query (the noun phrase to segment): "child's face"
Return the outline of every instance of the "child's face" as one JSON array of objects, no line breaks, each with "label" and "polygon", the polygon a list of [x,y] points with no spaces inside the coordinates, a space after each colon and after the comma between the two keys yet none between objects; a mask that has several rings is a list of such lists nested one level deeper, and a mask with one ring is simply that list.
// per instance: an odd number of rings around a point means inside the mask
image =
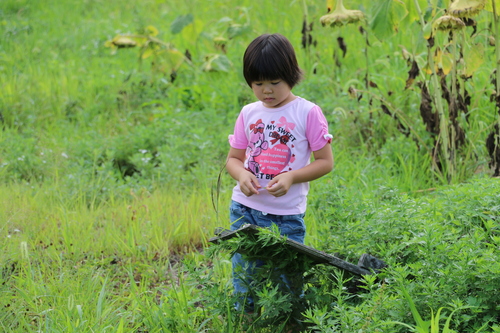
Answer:
[{"label": "child's face", "polygon": [[256,81],[252,82],[251,86],[254,93],[257,98],[263,103],[265,107],[271,108],[275,108],[283,106],[295,99],[295,96],[292,94],[290,86],[283,80],[272,80],[270,81],[267,80],[263,81]]}]

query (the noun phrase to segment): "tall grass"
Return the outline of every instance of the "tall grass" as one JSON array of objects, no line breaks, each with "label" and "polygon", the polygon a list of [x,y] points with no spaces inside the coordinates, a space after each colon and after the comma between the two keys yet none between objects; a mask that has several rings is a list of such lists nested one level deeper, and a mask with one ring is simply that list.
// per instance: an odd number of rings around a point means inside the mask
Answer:
[{"label": "tall grass", "polygon": [[[210,189],[202,189],[189,192],[158,190],[151,193],[145,190],[138,193],[131,190],[127,197],[115,197],[112,193],[106,202],[88,201],[84,196],[67,198],[64,193],[45,185],[38,185],[31,187],[24,185],[10,185],[1,189],[1,205],[2,235],[8,242],[5,246],[14,251],[21,242],[28,242],[30,246],[51,244],[67,252],[73,252],[73,247],[84,253],[103,253],[108,256],[116,252],[129,256],[135,256],[143,253],[152,256],[183,252],[204,246],[205,236],[210,234],[218,224],[227,224],[222,216],[217,217],[212,206]],[[222,195],[220,205],[227,205],[227,198]]]},{"label": "tall grass", "polygon": [[[0,236],[2,240],[0,260],[1,308],[0,321],[4,332],[25,332],[39,330],[50,332],[91,330],[102,331],[134,331],[143,326],[143,316],[150,316],[155,312],[150,308],[161,295],[162,290],[168,290],[179,283],[175,268],[182,258],[198,258],[197,253],[206,245],[206,238],[221,221],[216,218],[210,199],[210,189],[202,189],[186,193],[176,191],[130,192],[128,198],[109,196],[108,201],[99,203],[86,201],[84,197],[65,198],[63,193],[44,184],[34,187],[14,184],[2,187],[0,206]],[[180,303],[177,312],[184,308]],[[228,200],[222,196],[221,203]]]},{"label": "tall grass", "polygon": [[[354,25],[337,31],[321,27],[318,18],[327,12],[325,2],[244,0],[188,1],[58,1],[4,0],[0,2],[0,258],[0,330],[7,332],[79,332],[86,331],[190,332],[211,328],[217,331],[236,332],[243,323],[232,311],[229,291],[230,264],[225,257],[210,263],[201,253],[216,226],[227,227],[227,211],[233,180],[222,172],[216,210],[212,206],[219,175],[227,150],[227,139],[241,106],[255,99],[241,76],[241,56],[248,42],[260,33],[279,32],[291,39],[307,78],[293,92],[321,105],[334,135],[335,171],[312,184],[307,217],[307,243],[324,250],[334,245],[352,260],[363,249],[386,255],[410,256],[396,238],[377,245],[362,235],[360,223],[365,217],[368,230],[385,235],[370,218],[378,214],[373,207],[403,198],[422,198],[447,181],[432,168],[430,153],[432,140],[421,121],[419,112],[420,96],[417,88],[404,89],[409,67],[401,52],[405,48],[421,62],[425,59],[423,38],[415,33],[398,34],[383,41],[371,36],[368,51],[371,88],[363,81],[366,69],[365,38]],[[469,118],[460,120],[468,134],[457,180],[465,181],[490,175],[484,141],[495,118],[494,104],[489,100],[489,66],[493,55],[486,46],[485,63],[465,85],[471,95]],[[157,71],[149,59],[140,59],[138,49],[120,49],[115,53],[104,44],[118,34],[141,34],[150,24],[159,30],[158,38],[184,54],[192,55],[175,73]],[[394,313],[377,302],[385,298],[403,314],[396,295],[375,287],[361,313]],[[226,70],[206,72],[201,69],[213,53],[227,58],[231,65]],[[383,100],[412,128],[408,137],[398,130],[396,120],[380,111]],[[305,49],[300,46],[305,7],[316,45]],[[191,14],[194,21],[177,34],[170,27],[178,17]],[[355,325],[359,318],[346,306],[339,310]],[[336,39],[342,35],[348,48],[346,58],[342,56]],[[353,1],[353,6],[373,11],[370,1]],[[488,29],[484,13],[478,20],[478,30]],[[216,37],[226,38],[224,51],[213,42]],[[208,290],[213,304],[201,306]],[[402,229],[398,221],[389,219],[390,228]],[[404,218],[401,205],[390,206]],[[420,239],[404,239],[414,248]],[[487,46],[486,32],[477,37]],[[345,243],[333,236],[343,232]],[[494,226],[489,225],[490,237],[495,237]],[[358,92],[353,97],[349,88]]]}]

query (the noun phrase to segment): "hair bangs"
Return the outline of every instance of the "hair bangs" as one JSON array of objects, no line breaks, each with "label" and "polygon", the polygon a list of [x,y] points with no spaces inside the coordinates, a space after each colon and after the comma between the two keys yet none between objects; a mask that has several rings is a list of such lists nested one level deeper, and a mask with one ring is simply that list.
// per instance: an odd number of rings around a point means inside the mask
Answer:
[{"label": "hair bangs", "polygon": [[283,74],[283,70],[280,68],[280,64],[271,56],[264,56],[257,59],[252,65],[250,69],[250,73],[249,77],[250,81],[260,81],[271,80],[282,79]]}]

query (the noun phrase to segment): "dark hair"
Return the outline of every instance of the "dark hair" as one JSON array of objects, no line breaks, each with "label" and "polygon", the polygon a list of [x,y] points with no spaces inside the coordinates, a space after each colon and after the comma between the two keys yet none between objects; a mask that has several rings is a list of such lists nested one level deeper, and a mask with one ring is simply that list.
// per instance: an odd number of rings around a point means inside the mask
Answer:
[{"label": "dark hair", "polygon": [[243,59],[243,72],[245,79],[249,86],[256,81],[271,80],[282,79],[292,88],[302,79],[302,71],[298,65],[294,49],[292,45],[287,38],[280,34],[263,34],[252,41],[246,49]]}]

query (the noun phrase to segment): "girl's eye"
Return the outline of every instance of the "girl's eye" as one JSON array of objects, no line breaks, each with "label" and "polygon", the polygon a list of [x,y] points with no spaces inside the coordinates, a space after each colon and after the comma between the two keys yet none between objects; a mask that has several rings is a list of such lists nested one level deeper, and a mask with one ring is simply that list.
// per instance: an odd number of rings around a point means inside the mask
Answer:
[{"label": "girl's eye", "polygon": [[277,81],[275,82],[271,82],[272,85],[277,85],[282,81]]},{"label": "girl's eye", "polygon": [[261,84],[263,83],[258,83],[254,82],[254,85],[259,86],[263,85]]}]

